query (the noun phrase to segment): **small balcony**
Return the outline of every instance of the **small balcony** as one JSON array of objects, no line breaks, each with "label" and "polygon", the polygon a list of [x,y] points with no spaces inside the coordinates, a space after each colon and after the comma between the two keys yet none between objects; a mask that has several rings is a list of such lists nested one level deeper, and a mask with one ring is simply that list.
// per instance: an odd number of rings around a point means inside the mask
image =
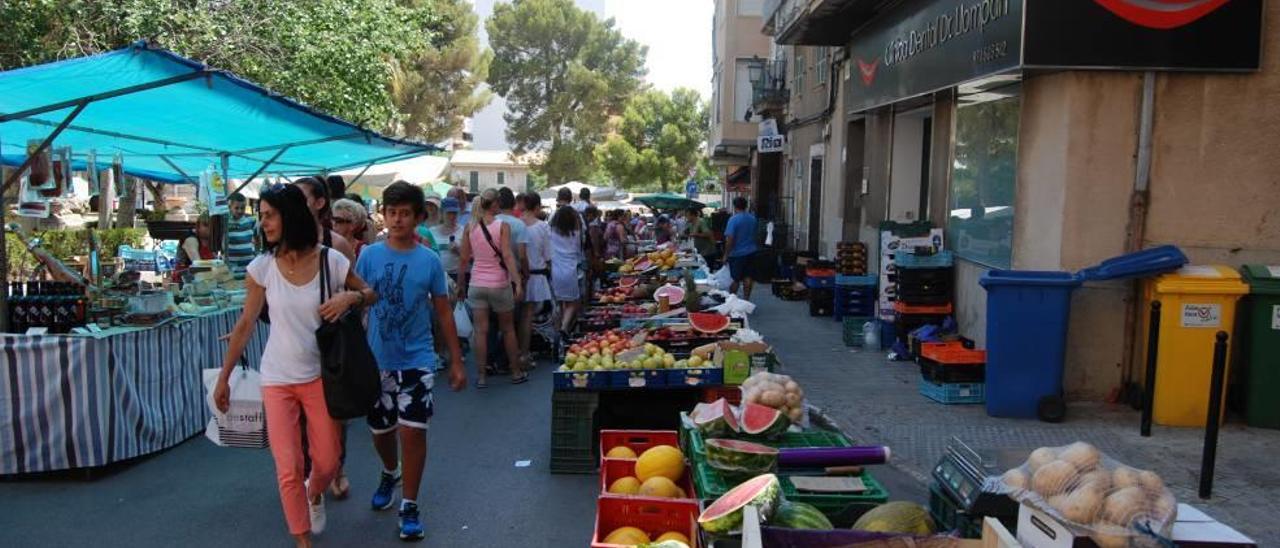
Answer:
[{"label": "small balcony", "polygon": [[789,91],[786,84],[786,60],[757,59],[749,67],[749,77],[752,87],[752,107],[755,112],[762,114],[781,111],[786,108],[789,100]]},{"label": "small balcony", "polygon": [[774,37],[776,43],[788,45],[842,46],[847,43],[853,31],[870,20],[886,2],[882,0],[766,0],[764,7],[764,22],[763,33]]}]

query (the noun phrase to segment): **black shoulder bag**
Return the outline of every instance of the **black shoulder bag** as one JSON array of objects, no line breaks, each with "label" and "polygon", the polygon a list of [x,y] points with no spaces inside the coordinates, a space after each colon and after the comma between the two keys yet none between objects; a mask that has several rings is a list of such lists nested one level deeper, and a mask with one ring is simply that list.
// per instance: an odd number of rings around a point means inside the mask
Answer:
[{"label": "black shoulder bag", "polygon": [[[359,312],[350,309],[336,322],[323,321],[315,333],[321,357],[321,375],[328,412],[332,418],[342,420],[366,416],[372,410],[380,392],[380,378],[375,359],[368,344],[364,327]],[[320,254],[320,304],[333,296],[328,265],[329,247],[323,247]]]}]

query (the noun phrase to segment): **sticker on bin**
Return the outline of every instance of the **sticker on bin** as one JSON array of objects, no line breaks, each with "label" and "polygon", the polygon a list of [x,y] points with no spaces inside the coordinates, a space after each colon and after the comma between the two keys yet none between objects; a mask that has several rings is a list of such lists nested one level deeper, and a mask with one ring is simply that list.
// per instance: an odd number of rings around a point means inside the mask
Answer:
[{"label": "sticker on bin", "polygon": [[1220,327],[1221,323],[1221,305],[1217,304],[1183,304],[1181,322],[1181,327],[1205,328]]},{"label": "sticker on bin", "polygon": [[1280,305],[1274,305],[1272,313],[1271,328],[1274,330],[1280,330]]}]

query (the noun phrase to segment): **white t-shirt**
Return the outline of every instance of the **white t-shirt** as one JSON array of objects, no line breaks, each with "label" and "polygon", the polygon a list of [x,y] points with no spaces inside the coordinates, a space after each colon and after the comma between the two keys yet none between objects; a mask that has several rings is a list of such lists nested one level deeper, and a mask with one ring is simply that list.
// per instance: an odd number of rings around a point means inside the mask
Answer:
[{"label": "white t-shirt", "polygon": [[[290,283],[280,271],[273,253],[264,253],[253,260],[247,267],[248,274],[260,285],[264,287],[271,320],[268,338],[261,360],[260,374],[262,385],[285,385],[311,382],[321,375],[320,356],[315,334],[321,323],[319,312],[320,300],[319,274],[305,285],[299,286]],[[330,249],[328,257],[331,286],[335,293],[344,287],[350,265],[348,259],[339,252]]]}]

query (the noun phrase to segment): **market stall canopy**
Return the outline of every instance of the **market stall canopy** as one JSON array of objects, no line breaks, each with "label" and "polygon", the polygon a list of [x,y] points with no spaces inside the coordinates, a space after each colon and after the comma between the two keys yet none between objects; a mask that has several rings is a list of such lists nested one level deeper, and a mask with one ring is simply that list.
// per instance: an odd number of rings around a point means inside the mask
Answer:
[{"label": "market stall canopy", "polygon": [[217,169],[225,157],[229,179],[248,179],[268,168],[272,174],[305,175],[338,171],[419,156],[437,147],[387,137],[317,111],[236,76],[140,41],[121,50],[0,72],[0,158],[8,165],[22,165],[30,141],[40,142],[64,124],[66,128],[55,138],[54,147],[70,147],[76,161],[83,162],[90,150],[97,152],[98,164],[105,167],[119,153],[125,172],[138,177],[169,182],[192,181],[211,166]]},{"label": "market stall canopy", "polygon": [[656,210],[683,210],[693,207],[702,208],[706,206],[701,202],[689,199],[683,196],[671,193],[663,193],[637,197],[632,201],[641,204]]},{"label": "market stall canopy", "polygon": [[590,189],[592,202],[596,202],[616,200],[621,198],[617,189],[606,187],[598,187],[575,181],[566,183],[548,188],[539,192],[539,196],[545,200],[550,198],[553,202],[561,188],[566,188],[570,190],[576,200],[582,188]]},{"label": "market stall canopy", "polygon": [[385,187],[396,181],[401,180],[417,185],[422,186],[442,180],[447,172],[450,160],[447,156],[425,155],[367,167],[355,168],[337,172],[344,177],[350,186],[377,188]]}]

